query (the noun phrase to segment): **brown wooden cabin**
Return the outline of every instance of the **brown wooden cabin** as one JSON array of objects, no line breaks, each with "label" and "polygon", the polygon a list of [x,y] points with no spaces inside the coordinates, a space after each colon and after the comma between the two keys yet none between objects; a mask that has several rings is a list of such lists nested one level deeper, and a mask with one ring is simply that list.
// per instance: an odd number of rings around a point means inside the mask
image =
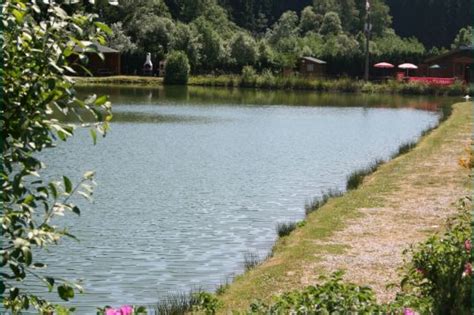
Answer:
[{"label": "brown wooden cabin", "polygon": [[326,62],[322,60],[316,58],[310,57],[302,57],[301,59],[300,57],[299,68],[300,74],[306,77],[322,77],[326,76]]},{"label": "brown wooden cabin", "polygon": [[[473,62],[473,58],[474,50],[473,46],[467,46],[452,50],[444,54],[427,59],[419,68],[417,72],[418,76],[453,78],[464,81],[468,83],[471,82],[471,66]],[[431,69],[429,68],[434,65],[439,65],[439,69]]]},{"label": "brown wooden cabin", "polygon": [[[98,52],[102,54],[104,58],[103,59],[96,53],[90,53],[86,52],[86,56],[89,58],[88,63],[84,66],[95,76],[101,76],[120,75],[121,70],[121,56],[119,51],[99,44],[95,44]],[[79,67],[75,67],[78,74],[85,75],[85,71]],[[77,46],[73,49],[77,52],[82,52],[82,47]],[[74,61],[77,63],[77,59]]]}]

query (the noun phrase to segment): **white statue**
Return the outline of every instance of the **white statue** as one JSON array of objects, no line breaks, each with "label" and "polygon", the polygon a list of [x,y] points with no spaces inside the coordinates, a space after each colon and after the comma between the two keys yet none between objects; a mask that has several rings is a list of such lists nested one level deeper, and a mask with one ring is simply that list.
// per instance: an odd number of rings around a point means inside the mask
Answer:
[{"label": "white statue", "polygon": [[145,71],[151,71],[153,69],[153,65],[151,59],[151,53],[147,53],[146,56],[146,60],[143,67]]}]

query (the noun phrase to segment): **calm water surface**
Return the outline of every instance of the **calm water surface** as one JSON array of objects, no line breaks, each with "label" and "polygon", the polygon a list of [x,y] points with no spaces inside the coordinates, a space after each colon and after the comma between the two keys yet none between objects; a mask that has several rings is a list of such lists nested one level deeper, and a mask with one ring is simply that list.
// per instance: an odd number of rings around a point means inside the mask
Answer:
[{"label": "calm water surface", "polygon": [[82,314],[94,313],[96,306],[152,303],[168,293],[199,287],[211,290],[233,274],[241,272],[244,252],[254,251],[263,256],[269,251],[276,237],[275,227],[278,222],[301,220],[304,216],[304,202],[330,188],[344,188],[346,177],[352,170],[366,165],[376,158],[386,158],[403,142],[416,139],[420,132],[437,121],[436,102],[425,98],[404,98],[393,96],[364,97],[351,95],[324,95],[308,92],[235,90],[200,88],[81,88],[80,93],[110,94],[114,107],[114,119],[111,132],[94,147],[87,132],[78,131],[74,139],[45,154],[49,175],[66,174],[77,180],[86,170],[97,170],[97,185],[93,205],[84,203],[81,218],[67,217],[67,223],[80,242],[66,241],[51,250],[46,259],[51,262],[49,272],[73,279],[83,279],[86,293],[74,299]]}]

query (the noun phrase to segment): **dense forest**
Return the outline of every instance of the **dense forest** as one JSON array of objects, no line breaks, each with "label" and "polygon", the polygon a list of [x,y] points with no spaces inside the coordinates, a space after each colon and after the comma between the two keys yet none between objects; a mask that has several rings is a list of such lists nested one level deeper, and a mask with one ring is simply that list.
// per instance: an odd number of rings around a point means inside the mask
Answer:
[{"label": "dense forest", "polygon": [[[141,70],[146,52],[150,52],[154,62],[165,59],[170,51],[182,51],[187,55],[192,73],[239,73],[244,65],[250,65],[259,71],[266,69],[277,72],[283,68],[295,66],[299,56],[311,56],[328,61],[328,73],[337,74],[360,75],[363,71],[365,44],[366,0],[191,0],[121,0],[119,6],[109,6],[106,0],[101,0],[92,5],[84,5],[80,9],[97,13],[103,21],[110,25],[115,33],[109,37],[109,45],[121,51],[126,61],[123,67],[124,73],[133,73]],[[370,0],[370,16],[371,30],[370,51],[373,61],[385,60],[396,63],[406,61],[419,62],[430,55],[437,54],[445,49],[470,43],[473,30],[468,26],[470,22],[470,0],[464,0]]]}]

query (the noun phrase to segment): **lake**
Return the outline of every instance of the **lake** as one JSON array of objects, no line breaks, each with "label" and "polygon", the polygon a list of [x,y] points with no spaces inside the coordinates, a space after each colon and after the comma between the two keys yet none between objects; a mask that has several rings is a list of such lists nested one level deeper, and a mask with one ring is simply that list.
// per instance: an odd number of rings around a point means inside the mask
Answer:
[{"label": "lake", "polygon": [[84,279],[85,294],[76,297],[73,304],[79,306],[79,314],[95,314],[96,306],[153,303],[170,292],[185,291],[198,287],[211,290],[231,276],[243,272],[243,254],[250,251],[265,257],[276,238],[276,223],[304,219],[304,202],[331,188],[344,189],[348,174],[378,158],[387,158],[404,142],[417,139],[421,131],[437,123],[439,99],[420,97],[412,98],[396,96],[362,96],[347,94],[321,94],[299,91],[265,91],[192,87],[146,88],[88,87],[79,89],[80,94],[94,93],[110,95],[114,112],[110,133],[95,146],[85,130],[78,130],[74,138],[43,154],[48,176],[65,174],[76,180],[86,171],[95,169],[97,184],[93,204],[82,203],[81,217],[69,216],[64,220],[81,242],[66,240],[46,254],[50,273],[73,279]]}]

